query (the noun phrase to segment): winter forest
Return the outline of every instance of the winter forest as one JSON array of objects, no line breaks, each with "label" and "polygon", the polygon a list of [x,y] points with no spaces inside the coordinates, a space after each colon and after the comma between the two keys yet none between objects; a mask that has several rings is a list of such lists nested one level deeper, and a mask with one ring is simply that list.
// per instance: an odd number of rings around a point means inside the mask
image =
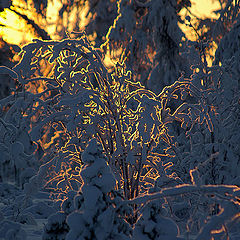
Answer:
[{"label": "winter forest", "polygon": [[[0,0],[0,239],[13,240],[206,240],[240,240],[240,42],[240,0],[38,0]],[[213,3],[215,7],[208,16],[196,14],[196,3],[207,9]]]}]

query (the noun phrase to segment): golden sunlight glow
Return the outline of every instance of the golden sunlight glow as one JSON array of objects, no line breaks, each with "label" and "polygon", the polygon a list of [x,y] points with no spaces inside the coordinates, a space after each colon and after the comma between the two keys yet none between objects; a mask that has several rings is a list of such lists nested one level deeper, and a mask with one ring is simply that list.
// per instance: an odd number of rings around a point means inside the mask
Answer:
[{"label": "golden sunlight glow", "polygon": [[[213,13],[213,11],[220,8],[219,2],[218,1],[204,0],[192,0],[192,5],[190,9],[190,10],[192,13],[194,15],[199,18],[201,18],[203,19],[211,17],[216,19],[219,16]],[[196,40],[197,37],[195,32],[189,27],[183,24],[179,24],[179,25],[182,30],[190,40]],[[181,13],[182,16],[188,15],[188,13],[186,9],[183,9]],[[191,21],[195,22],[194,18],[193,20],[192,18]]]},{"label": "golden sunlight glow", "polygon": [[[74,23],[76,22],[76,18],[79,18],[79,30],[83,30],[88,23],[91,17],[91,14],[87,15],[89,9],[89,5],[85,4],[83,8],[79,11],[76,7],[68,14],[67,12],[63,17],[63,22],[59,23],[61,25],[57,25],[59,9],[60,11],[62,4],[59,0],[49,1],[47,10],[46,15],[45,29],[51,37],[53,39],[58,39],[63,38],[61,34],[59,36],[59,31],[61,32],[61,29],[70,32],[74,30]],[[0,27],[0,36],[5,41],[11,44],[22,45],[30,41],[36,37],[32,28],[22,19],[16,14],[9,9],[5,9],[5,11],[0,14],[0,25],[6,25],[6,27]],[[193,15],[203,18],[203,19],[207,17],[217,18],[213,11],[219,8],[219,1],[199,0],[192,0],[192,6],[190,10],[192,11]],[[110,56],[110,53],[106,53],[104,61],[105,65],[109,68],[112,68],[121,54],[121,48],[119,51],[115,51],[116,56]],[[189,27],[183,24],[178,24],[182,30],[186,35],[188,39],[192,40],[196,40],[197,37],[195,32]],[[13,3],[21,7],[26,7],[21,0],[14,0]],[[208,52],[213,56],[217,46],[213,42],[213,48]],[[27,14],[30,18],[35,19],[33,14],[37,15],[33,12],[27,11]],[[207,61],[210,67],[213,60],[207,55]],[[183,16],[187,15],[187,10],[184,8],[180,14]],[[89,37],[89,40],[94,44],[95,35]],[[12,8],[18,10],[21,8]],[[192,20],[193,24],[195,21],[193,18]]]},{"label": "golden sunlight glow", "polygon": [[195,14],[200,17],[201,15],[202,19],[204,17],[213,17],[212,11],[213,12],[215,10],[220,8],[219,2],[218,1],[206,0],[192,0],[192,7],[191,7]]},{"label": "golden sunlight glow", "polygon": [[[190,9],[190,10],[195,17],[192,18],[191,21],[194,24],[196,21],[196,17],[199,18],[203,19],[208,18],[213,18],[217,19],[218,15],[214,13],[213,12],[218,9],[220,9],[220,5],[218,1],[206,0],[192,0],[192,5]],[[182,30],[189,40],[195,41],[197,39],[197,35],[191,27],[179,23],[179,26]],[[213,56],[216,50],[217,46],[215,42],[213,42],[213,46],[209,51],[209,55]],[[186,9],[183,9],[181,13],[180,12],[181,16],[185,16],[189,14],[188,13]],[[211,66],[212,64],[212,60],[208,54],[207,59],[208,65]]]},{"label": "golden sunlight glow", "polygon": [[[5,41],[11,44],[21,45],[25,44],[35,38],[36,38],[34,31],[31,26],[27,25],[26,21],[20,18],[19,16],[9,9],[5,9],[4,11],[0,13],[0,38],[2,37],[4,41]],[[46,15],[46,21],[42,24],[46,25],[45,29],[52,39],[58,39],[62,37],[58,33],[59,30],[57,26],[58,14],[61,8],[62,4],[60,0],[55,0],[50,2],[49,0]],[[88,23],[91,16],[91,14],[87,15],[90,6],[86,3],[80,11],[75,7],[69,15],[64,15],[63,22],[62,22],[64,29],[70,32],[74,30],[73,28],[76,18],[80,18],[78,29],[83,30]],[[10,8],[18,11],[22,14],[21,6],[25,9],[29,7],[20,0],[13,0],[14,8],[13,6]],[[37,14],[34,11],[26,10],[25,14],[30,18],[28,19],[33,19],[39,23]],[[32,9],[32,7],[29,8]]]},{"label": "golden sunlight glow", "polygon": [[[9,26],[7,27],[0,27],[0,36],[6,41],[12,44],[26,43],[30,41],[34,38],[34,33],[29,26],[14,13],[7,9],[4,12],[0,13],[0,24]],[[220,7],[218,1],[200,0],[193,0],[191,10],[193,14],[197,16],[202,18],[209,17],[218,17],[211,12]],[[47,15],[47,26],[46,30],[53,39],[57,39],[56,23],[58,16],[58,12],[61,7],[61,2],[58,0],[48,2]],[[74,21],[76,16],[80,16],[80,30],[83,30],[89,21],[90,16],[86,17],[89,7],[87,4],[80,10],[80,14],[78,9],[73,9],[72,14],[64,18],[64,26],[67,24],[71,25]],[[196,39],[196,34],[188,27],[182,24],[179,25],[188,38],[192,40]],[[19,0],[14,0],[13,3],[19,6],[22,6],[23,2]],[[182,10],[182,15],[186,14],[186,10]],[[73,30],[70,25],[70,31]],[[29,11],[28,14],[32,14]]]},{"label": "golden sunlight glow", "polygon": [[0,23],[1,25],[5,25],[8,27],[0,27],[0,37],[2,37],[4,41],[5,41],[11,44],[15,44],[18,45],[22,43],[26,43],[32,40],[33,38],[33,32],[27,25],[24,20],[22,20],[13,12],[8,9],[5,9],[4,12],[0,13]]},{"label": "golden sunlight glow", "polygon": [[56,29],[55,30],[56,26],[54,23],[56,23],[58,15],[57,16],[57,12],[60,10],[61,6],[61,3],[59,1],[55,0],[56,1],[49,1],[46,15],[47,15],[47,19],[49,22],[49,24],[47,26],[47,31],[51,37],[54,33],[55,33]]},{"label": "golden sunlight glow", "polygon": [[[86,2],[82,9],[79,10],[77,7],[74,7],[70,13],[64,13],[63,17],[63,21],[62,23],[66,31],[67,30],[70,34],[70,32],[74,31],[74,27],[76,22],[78,22],[78,26],[79,30],[84,30],[85,27],[88,23],[91,16],[91,14],[90,13],[88,17],[87,14],[89,10],[89,6]],[[59,30],[57,26],[58,16],[60,8],[61,10],[62,5],[61,1],[57,0],[56,0],[52,2],[49,2],[47,10],[47,31],[52,38],[53,39],[59,39],[58,31]],[[79,18],[78,20],[75,18]]]}]

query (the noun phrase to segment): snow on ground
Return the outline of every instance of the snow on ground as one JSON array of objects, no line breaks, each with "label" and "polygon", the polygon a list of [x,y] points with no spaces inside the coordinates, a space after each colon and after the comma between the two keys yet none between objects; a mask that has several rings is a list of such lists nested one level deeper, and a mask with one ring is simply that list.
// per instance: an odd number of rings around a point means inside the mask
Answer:
[{"label": "snow on ground", "polygon": [[49,194],[44,192],[40,192],[31,197],[33,199],[24,200],[25,195],[22,190],[18,188],[11,183],[0,183],[0,240],[6,239],[9,240],[38,240],[42,239],[42,235],[44,226],[47,222],[48,216],[57,211],[53,208],[53,202],[49,199]]}]

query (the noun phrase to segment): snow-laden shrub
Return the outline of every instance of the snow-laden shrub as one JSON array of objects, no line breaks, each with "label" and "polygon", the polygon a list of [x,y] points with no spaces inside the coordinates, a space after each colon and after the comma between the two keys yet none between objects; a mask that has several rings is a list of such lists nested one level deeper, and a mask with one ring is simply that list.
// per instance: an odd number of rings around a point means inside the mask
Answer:
[{"label": "snow-laden shrub", "polygon": [[[175,163],[174,170],[184,182],[190,182],[191,178],[189,174],[189,170],[194,169],[199,173],[199,181],[203,184],[240,184],[238,179],[240,168],[239,169],[240,156],[239,145],[238,143],[240,138],[239,129],[239,105],[239,96],[238,74],[236,74],[234,66],[235,63],[233,59],[231,60],[227,60],[220,66],[214,66],[210,67],[204,66],[198,66],[200,71],[192,76],[192,83],[205,91],[206,106],[209,110],[208,112],[213,124],[213,131],[209,132],[205,125],[195,125],[190,131],[187,137],[183,132],[176,138],[178,154],[175,155]],[[211,89],[210,91],[206,91],[203,89]]]},{"label": "snow-laden shrub", "polygon": [[[0,36],[0,43],[1,47],[0,52],[0,65],[3,65],[9,67],[13,67],[15,63],[13,59],[14,57],[20,49],[17,45],[7,44],[9,43],[5,42]],[[13,90],[14,90],[15,86],[15,82],[13,78],[6,74],[0,74],[0,99],[2,99],[10,95]],[[9,1],[1,1],[0,4],[0,13],[1,11],[1,5]]]},{"label": "snow-laden shrub", "polygon": [[81,200],[79,198],[79,201],[78,205],[76,201],[78,201],[78,200],[75,200],[75,197],[79,197],[78,198],[82,196],[81,194],[77,194],[77,192],[73,191],[71,191],[67,193],[66,197],[62,202],[61,207],[62,211],[66,214],[70,214],[72,212],[76,209],[76,205],[77,206],[80,204]]},{"label": "snow-laden shrub", "polygon": [[147,240],[164,239],[175,240],[179,239],[180,240],[180,238],[176,237],[179,235],[179,231],[178,227],[174,221],[164,216],[166,213],[166,209],[162,206],[163,202],[160,200],[155,200],[145,205],[141,215],[137,221],[134,228],[133,233],[133,239],[135,240],[142,239]]},{"label": "snow-laden shrub", "polygon": [[[157,192],[140,196],[125,203],[130,204],[147,204],[148,202],[157,200],[156,205],[163,207],[168,207],[165,203],[170,201],[173,198],[183,198],[184,196],[197,199],[199,203],[195,204],[190,201],[191,210],[189,219],[187,223],[188,232],[183,227],[181,230],[181,236],[188,238],[191,234],[194,235],[196,240],[205,239],[218,239],[215,234],[222,237],[226,237],[232,235],[237,235],[239,231],[239,216],[239,197],[240,191],[239,187],[232,185],[206,185],[186,184],[182,184],[175,187],[164,188]],[[207,218],[204,211],[201,223],[195,222],[200,217],[195,215],[200,213],[196,207],[202,208],[203,200],[207,203],[206,207],[213,206],[212,202],[218,204],[218,211],[214,214],[208,214]],[[148,229],[156,225],[154,223],[149,225],[147,220],[144,224],[143,214],[140,223],[136,229],[136,233],[142,234],[146,233],[145,226]],[[151,213],[158,212],[156,206],[154,211],[147,211],[150,209],[146,207],[146,216],[151,216]],[[193,231],[192,227],[199,227],[198,231]],[[164,199],[165,201],[164,205],[162,205]],[[194,175],[196,184],[197,180]],[[174,219],[172,215],[170,219]],[[172,233],[168,233],[170,237]],[[177,229],[176,226],[172,229]],[[162,216],[156,215],[160,218]],[[147,235],[151,237],[151,234]],[[168,239],[167,235],[165,239]]]},{"label": "snow-laden shrub", "polygon": [[[67,235],[66,239],[70,240],[79,239],[100,239],[130,239],[131,232],[131,228],[121,215],[120,215],[123,209],[119,213],[120,202],[115,200],[113,195],[111,193],[114,189],[116,182],[107,163],[107,158],[102,154],[103,149],[94,137],[89,143],[82,156],[83,166],[80,173],[83,183],[81,190],[84,201],[80,209],[70,214],[67,218],[67,222],[70,228],[69,232]],[[124,211],[128,210],[126,207]]]},{"label": "snow-laden shrub", "polygon": [[34,170],[37,166],[36,158],[33,153],[36,149],[36,147],[31,140],[27,131],[26,123],[24,121],[22,122],[21,110],[23,102],[23,99],[18,99],[17,101],[9,102],[5,99],[3,99],[3,103],[7,101],[7,104],[12,107],[6,113],[3,118],[0,118],[0,147],[1,151],[0,160],[0,174],[3,181],[10,180],[10,181],[15,180],[18,185],[20,185],[22,180],[20,176],[22,172],[31,167],[34,175]]},{"label": "snow-laden shrub", "polygon": [[82,206],[84,199],[82,192],[80,190],[78,193],[74,191],[69,191],[65,196],[64,200],[60,199],[56,202],[55,202],[58,206],[57,208],[58,212],[54,213],[48,217],[48,221],[44,228],[43,233],[43,239],[47,240],[48,239],[65,239],[67,234],[69,231],[69,227],[66,221],[67,216],[69,215],[76,210],[79,210]]},{"label": "snow-laden shrub", "polygon": [[62,240],[66,239],[66,234],[68,233],[69,229],[69,227],[66,222],[66,214],[62,212],[59,212],[52,215],[48,218],[48,221],[44,228],[44,233],[42,237],[43,240]]},{"label": "snow-laden shrub", "polygon": [[[50,189],[56,191],[56,198],[64,198],[64,194],[72,190],[76,191],[82,185],[79,173],[81,165],[81,154],[89,139],[94,136],[102,143],[109,164],[116,178],[118,189],[123,189],[124,195],[128,199],[146,191],[150,187],[154,185],[154,178],[160,175],[171,175],[171,171],[163,171],[171,166],[171,155],[168,151],[171,145],[174,149],[175,144],[170,134],[168,125],[175,121],[179,122],[183,128],[190,128],[199,121],[198,115],[205,121],[211,131],[212,126],[204,100],[204,92],[198,89],[188,80],[181,78],[173,84],[164,88],[161,93],[157,95],[146,89],[139,83],[133,82],[131,74],[124,64],[117,63],[114,72],[109,73],[101,61],[99,50],[92,47],[83,33],[79,39],[65,39],[61,41],[47,41],[35,40],[22,48],[22,60],[12,70],[4,68],[5,72],[17,76],[19,83],[23,86],[23,91],[17,93],[17,98],[24,99],[24,104],[21,110],[23,121],[31,123],[30,135],[33,141],[38,142],[46,152],[42,159],[44,163],[36,176],[30,179],[30,185],[25,184],[29,193],[38,187],[30,188],[31,183],[35,186],[43,184]],[[190,94],[195,100],[194,104],[186,102],[180,97]],[[175,98],[179,99],[178,105],[172,110],[168,107]],[[42,86],[39,93],[34,87]],[[160,161],[165,158],[164,164]],[[10,100],[15,98],[11,95]]]},{"label": "snow-laden shrub", "polygon": [[29,179],[35,175],[36,175],[36,171],[37,172],[34,168],[30,167],[25,169],[20,173],[20,184],[22,187],[23,189],[24,184],[29,182]]},{"label": "snow-laden shrub", "polygon": [[[239,153],[238,143],[239,136],[239,102],[238,104],[239,94],[237,80],[238,78],[231,69],[231,62],[227,61],[221,67],[217,66],[209,67],[205,73],[201,67],[199,73],[195,73],[192,77],[193,84],[204,89],[203,80],[207,86],[213,90],[206,95],[206,104],[210,110],[209,112],[213,125],[213,132],[209,132],[204,125],[196,125],[191,131],[188,137],[182,133],[177,139],[177,148],[179,155],[174,156],[180,160],[175,159],[173,169],[185,183],[191,182],[198,185],[207,184],[231,184],[239,186]],[[188,201],[190,208],[185,212],[191,216],[185,227],[193,233],[198,233],[202,227],[204,230],[205,221],[211,217],[220,215],[221,209],[221,204],[215,199],[206,197],[194,196],[186,196],[185,201]],[[219,235],[214,236],[214,240],[226,235],[226,232],[235,233],[230,227],[234,223],[226,221],[227,226],[225,230],[220,231]],[[187,222],[185,217],[181,222]]]}]

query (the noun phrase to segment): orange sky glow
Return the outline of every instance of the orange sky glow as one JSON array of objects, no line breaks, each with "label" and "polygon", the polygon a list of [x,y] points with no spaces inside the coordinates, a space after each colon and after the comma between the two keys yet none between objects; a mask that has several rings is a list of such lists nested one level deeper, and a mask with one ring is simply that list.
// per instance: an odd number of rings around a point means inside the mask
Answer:
[{"label": "orange sky glow", "polygon": [[[213,18],[217,18],[218,17],[217,15],[213,13],[213,11],[220,8],[219,2],[210,0],[192,0],[192,5],[191,9],[192,13],[198,17],[203,19],[209,17]],[[188,27],[182,24],[179,24],[182,30],[186,35],[189,38],[187,39],[195,40],[196,38],[195,33]],[[184,8],[182,13],[183,15],[186,11]]]},{"label": "orange sky glow", "polygon": [[[20,20],[18,16],[14,13],[7,9],[2,13],[0,15],[0,23],[10,26],[8,27],[0,27],[0,34],[4,40],[10,43],[15,44],[19,44],[22,42],[26,42],[30,41],[35,37],[33,31],[27,27],[28,31],[24,31],[26,28],[25,22]],[[195,15],[203,18],[206,17],[213,16],[212,11],[219,7],[219,3],[215,1],[213,2],[210,0],[193,0],[191,9]],[[47,16],[49,21],[52,22],[56,21],[57,12],[61,5],[60,5],[59,1],[55,0],[56,1],[49,2],[49,6],[47,10]],[[54,31],[54,25],[49,25],[46,30],[52,35]],[[187,36],[191,37],[190,31],[184,26],[180,26],[187,35]],[[21,1],[17,0],[12,1],[20,5]],[[83,15],[87,11],[83,11]]]},{"label": "orange sky glow", "polygon": [[[25,44],[29,42],[36,37],[32,29],[26,25],[25,21],[20,19],[16,14],[8,9],[4,9],[6,10],[0,14],[0,24],[10,26],[8,27],[0,27],[0,36],[7,42],[12,44],[21,45]],[[215,10],[220,7],[218,1],[206,0],[192,0],[192,5],[191,10],[193,13],[195,15],[202,18],[209,17],[218,17],[211,12]],[[57,19],[57,14],[62,4],[57,0],[53,0],[55,1],[50,1],[47,10],[47,21],[48,23],[45,29],[48,32],[52,39],[58,39],[56,32],[56,28],[55,23]],[[178,24],[186,35],[188,39],[192,40],[196,40],[196,34],[188,27],[182,24]],[[87,5],[86,8],[81,10],[81,14],[82,30],[87,23],[86,13],[87,11]],[[25,7],[21,4],[25,4],[20,0],[13,0],[13,4]],[[77,9],[74,9],[72,15],[76,14]],[[186,10],[182,10],[183,16],[186,12]],[[69,22],[73,16],[69,16],[68,20]],[[208,61],[210,64],[212,62]]]}]

